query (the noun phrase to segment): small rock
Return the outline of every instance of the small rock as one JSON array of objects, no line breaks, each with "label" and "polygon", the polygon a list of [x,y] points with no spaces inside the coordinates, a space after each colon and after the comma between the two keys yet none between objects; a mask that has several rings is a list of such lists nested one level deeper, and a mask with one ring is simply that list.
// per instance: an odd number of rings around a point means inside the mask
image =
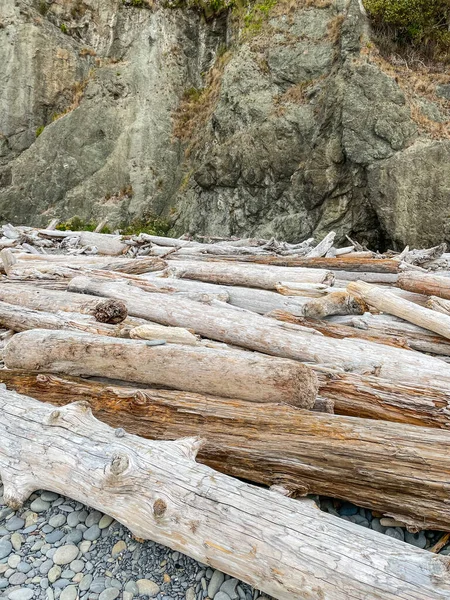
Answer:
[{"label": "small rock", "polygon": [[25,520],[16,516],[11,517],[6,523],[6,529],[11,532],[16,531],[23,528],[25,524]]},{"label": "small rock", "polygon": [[32,597],[33,599],[34,594],[33,590],[32,590],[28,588],[20,588],[10,592],[8,596],[9,600],[31,600]]},{"label": "small rock", "polygon": [[50,544],[53,544],[61,540],[65,535],[65,533],[61,530],[56,529],[52,532],[47,534],[45,538],[46,542]]},{"label": "small rock", "polygon": [[224,581],[224,575],[220,570],[215,570],[212,576],[208,586],[208,598],[214,598],[221,586]]},{"label": "small rock", "polygon": [[90,527],[83,533],[83,537],[84,539],[89,541],[93,541],[97,540],[100,536],[101,535],[101,531],[98,525],[96,524],[95,524]]},{"label": "small rock", "polygon": [[79,511],[77,511],[71,513],[67,515],[67,524],[71,527],[76,527],[80,522],[79,515]]},{"label": "small rock", "polygon": [[57,514],[52,516],[49,520],[49,525],[55,528],[61,527],[62,526],[66,523],[67,519],[65,515],[61,514]]},{"label": "small rock", "polygon": [[63,589],[63,590],[60,596],[60,600],[76,600],[78,595],[77,588],[75,585],[70,585]]},{"label": "small rock", "polygon": [[196,588],[192,587],[188,589],[186,593],[185,600],[196,600],[196,596],[195,589]]},{"label": "small rock", "polygon": [[66,538],[67,543],[73,544],[77,544],[81,541],[83,536],[82,532],[76,529],[75,529],[68,534]]},{"label": "small rock", "polygon": [[7,562],[10,568],[15,570],[20,562],[21,558],[19,555],[13,554],[14,555],[10,555]]},{"label": "small rock", "polygon": [[220,591],[214,596],[214,600],[231,600],[227,593]]},{"label": "small rock", "polygon": [[0,542],[0,559],[2,559],[8,556],[12,551],[13,547],[10,541],[6,539],[1,539]]},{"label": "small rock", "polygon": [[49,502],[53,502],[59,498],[59,496],[57,493],[48,491],[43,491],[40,496],[43,501]]},{"label": "small rock", "polygon": [[356,515],[358,511],[358,507],[348,502],[344,502],[339,510],[339,514],[343,516],[351,516]]},{"label": "small rock", "polygon": [[405,533],[405,542],[406,542],[422,549],[424,549],[426,546],[427,541],[424,532],[422,531],[415,533],[411,533],[407,531]]},{"label": "small rock", "polygon": [[75,560],[70,563],[70,568],[74,573],[78,573],[82,571],[84,567],[84,562],[81,560]]},{"label": "small rock", "polygon": [[92,542],[88,540],[84,540],[80,545],[79,547],[80,551],[82,554],[86,554],[89,550],[91,546]]},{"label": "small rock", "polygon": [[27,563],[23,561],[22,561],[18,564],[17,569],[19,571],[25,573],[29,573],[31,569],[31,566]]},{"label": "small rock", "polygon": [[121,540],[119,540],[114,546],[112,549],[111,554],[113,558],[115,558],[120,554],[127,549],[127,546],[125,541]]},{"label": "small rock", "polygon": [[117,588],[112,587],[104,590],[100,595],[98,600],[114,600],[119,596],[120,592]]},{"label": "small rock", "polygon": [[139,595],[145,595],[149,597],[154,597],[159,593],[160,589],[158,585],[154,581],[146,579],[141,579],[136,582],[137,584]]},{"label": "small rock", "polygon": [[101,519],[103,515],[101,512],[97,511],[91,511],[87,516],[85,520],[85,525],[89,528],[93,525],[98,524]]},{"label": "small rock", "polygon": [[139,594],[139,590],[137,585],[135,581],[129,580],[125,585],[125,591],[129,592],[130,593],[134,595],[132,596],[136,596]]},{"label": "small rock", "polygon": [[131,592],[125,591],[123,593],[122,600],[132,600],[133,598],[133,594]]},{"label": "small rock", "polygon": [[103,515],[98,524],[98,525],[101,530],[106,528],[109,527],[114,520],[111,516],[107,515]]},{"label": "small rock", "polygon": [[39,497],[33,501],[30,506],[30,509],[34,512],[39,513],[47,511],[50,507],[50,503],[43,500]]},{"label": "small rock", "polygon": [[38,519],[38,516],[36,512],[31,512],[26,516],[25,523],[25,527],[27,528],[33,526],[31,525],[35,525]]},{"label": "small rock", "polygon": [[85,574],[81,580],[79,584],[79,590],[82,591],[86,591],[89,589],[93,579],[93,576],[90,574]]},{"label": "small rock", "polygon": [[399,533],[398,529],[391,528],[387,528],[385,534],[386,535],[396,539],[402,540],[403,542],[403,536]]},{"label": "small rock", "polygon": [[65,565],[70,563],[77,558],[79,552],[78,548],[74,545],[65,545],[58,548],[53,558],[53,562],[58,565]]},{"label": "small rock", "polygon": [[239,582],[238,580],[234,578],[230,578],[223,583],[220,588],[220,592],[223,592],[229,596],[231,600],[235,600],[238,598],[238,594],[236,591],[237,586]]},{"label": "small rock", "polygon": [[19,551],[21,547],[24,540],[23,536],[19,533],[15,532],[11,535],[11,540],[10,540],[13,546],[14,550]]},{"label": "small rock", "polygon": [[99,594],[100,593],[105,589],[106,585],[106,581],[105,577],[96,577],[92,582],[89,588],[91,592]]},{"label": "small rock", "polygon": [[56,580],[60,578],[61,572],[61,567],[58,565],[54,565],[48,572],[47,576],[50,583],[54,583]]},{"label": "small rock", "polygon": [[27,575],[23,573],[19,572],[15,572],[9,579],[9,583],[11,586],[15,586],[24,584],[27,578]]}]

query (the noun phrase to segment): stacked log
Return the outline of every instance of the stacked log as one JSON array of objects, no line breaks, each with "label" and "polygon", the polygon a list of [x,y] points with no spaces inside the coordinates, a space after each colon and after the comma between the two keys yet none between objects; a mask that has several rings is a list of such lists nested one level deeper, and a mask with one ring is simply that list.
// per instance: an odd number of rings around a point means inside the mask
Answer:
[{"label": "stacked log", "polygon": [[[242,579],[281,599],[308,593],[310,598],[445,598],[450,587],[446,558],[431,562],[427,554],[324,515],[297,499],[308,494],[332,495],[400,520],[413,532],[425,527],[450,531],[448,493],[450,434],[450,309],[445,291],[450,280],[446,246],[379,255],[355,244],[338,249],[333,231],[317,244],[311,239],[296,244],[260,239],[175,239],[143,234],[128,236],[54,230],[54,223],[48,230],[3,225],[0,240],[3,276],[0,287],[1,350],[5,368],[1,369],[0,412],[0,469],[10,505],[18,505],[38,486],[65,493],[71,477],[84,480],[76,499],[89,502],[95,472],[106,478],[103,497],[93,498],[96,505],[124,522],[137,535],[163,542]],[[226,492],[233,500],[219,545],[209,546],[208,525],[197,525],[205,515],[215,519],[223,512],[217,499]],[[136,484],[153,508],[154,525],[145,512],[133,514],[125,506]],[[306,529],[336,538],[336,551],[322,556]],[[40,445],[55,435],[51,472],[40,459]],[[29,428],[33,447],[20,449],[18,464],[15,439]],[[230,476],[282,491],[294,498],[251,487]],[[73,473],[65,466],[79,445],[83,448]],[[171,523],[183,514],[182,536],[173,536]],[[118,431],[91,419],[80,399],[89,405],[94,415]],[[92,464],[88,448],[96,441],[98,464]],[[137,478],[151,468],[152,479],[142,487]],[[113,437],[122,436],[127,432],[112,459]],[[203,499],[194,507],[188,498],[191,489]],[[350,564],[358,559],[365,575],[359,577]],[[202,444],[176,439],[204,437]],[[239,530],[239,548],[229,536]],[[395,554],[399,568],[386,567]],[[377,548],[380,565],[369,558]],[[277,518],[266,519],[270,511],[278,511]],[[288,579],[286,568],[298,578]],[[68,432],[60,439],[58,427]],[[408,561],[421,568],[409,570]]]}]

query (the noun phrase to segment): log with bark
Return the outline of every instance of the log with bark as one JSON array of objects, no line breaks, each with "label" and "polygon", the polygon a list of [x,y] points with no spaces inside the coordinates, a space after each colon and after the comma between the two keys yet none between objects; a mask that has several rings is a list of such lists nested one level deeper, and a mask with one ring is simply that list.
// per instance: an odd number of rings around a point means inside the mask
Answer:
[{"label": "log with bark", "polygon": [[445,277],[433,274],[410,271],[399,275],[398,282],[399,287],[405,290],[429,296],[435,296],[446,299],[450,299],[450,277]]},{"label": "log with bark", "polygon": [[6,366],[13,369],[45,371],[73,375],[108,377],[132,382],[169,387],[174,389],[212,394],[257,402],[283,402],[308,408],[313,406],[317,393],[317,377],[310,368],[297,362],[284,359],[276,359],[248,352],[171,344],[153,346],[144,341],[120,339],[67,331],[50,331],[37,329],[23,332],[12,337],[4,351],[4,361]]},{"label": "log with bark", "polygon": [[150,441],[112,428],[96,420],[85,403],[77,403],[57,409],[13,392],[0,390],[0,471],[4,486],[4,501],[15,510],[37,489],[45,489],[62,494],[107,513],[128,527],[135,536],[156,541],[239,578],[281,600],[289,600],[300,595],[308,599],[339,600],[372,598],[381,600],[434,600],[448,597],[450,590],[450,559],[421,550],[319,511],[311,502],[294,500],[274,491],[262,489],[226,476],[194,461],[201,442],[196,438],[187,438],[172,442]]},{"label": "log with bark", "polygon": [[285,329],[282,324],[247,311],[243,312],[203,305],[185,299],[154,293],[150,294],[129,285],[84,277],[72,279],[69,290],[114,298],[126,302],[128,314],[166,325],[188,328],[205,337],[275,356],[324,365],[365,374],[375,374],[383,378],[398,382],[408,382],[414,379],[422,384],[447,386],[450,382],[450,367],[437,359],[411,351],[375,344],[361,340],[337,340],[303,330]]},{"label": "log with bark", "polygon": [[330,495],[376,510],[405,522],[412,529],[428,528],[450,529],[450,508],[447,502],[447,486],[450,469],[450,433],[404,425],[308,412],[288,405],[255,403],[249,411],[247,402],[178,391],[139,389],[52,375],[0,370],[0,379],[8,388],[58,406],[81,400],[87,401],[96,417],[114,427],[122,427],[132,433],[153,439],[172,440],[179,437],[200,435],[206,439],[199,455],[199,461],[224,473],[265,485],[283,485],[294,497],[310,494]]},{"label": "log with bark", "polygon": [[362,282],[355,282],[349,284],[347,288],[350,293],[362,299],[371,307],[383,312],[386,312],[410,322],[414,324],[434,332],[446,338],[450,338],[450,317],[442,314],[437,314],[434,311],[398,297],[378,287]]}]

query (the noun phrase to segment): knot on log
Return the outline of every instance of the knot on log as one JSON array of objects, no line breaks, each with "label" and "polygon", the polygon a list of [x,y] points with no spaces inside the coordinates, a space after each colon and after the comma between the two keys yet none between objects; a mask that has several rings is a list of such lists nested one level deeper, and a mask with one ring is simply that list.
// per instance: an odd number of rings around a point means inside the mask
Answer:
[{"label": "knot on log", "polygon": [[167,506],[164,500],[160,499],[156,499],[153,505],[153,513],[156,519],[161,518],[163,517],[167,509]]},{"label": "knot on log", "polygon": [[94,318],[99,322],[111,324],[117,324],[122,322],[128,317],[128,311],[125,303],[119,300],[107,299],[99,302],[95,307],[93,313]]},{"label": "knot on log", "polygon": [[61,411],[56,409],[56,410],[51,411],[51,412],[48,417],[47,421],[48,425],[55,425],[61,416]]},{"label": "knot on log", "polygon": [[147,395],[142,391],[137,391],[134,395],[133,399],[133,403],[137,405],[143,405],[147,403]]},{"label": "knot on log", "polygon": [[117,476],[122,474],[126,471],[129,466],[129,459],[127,455],[123,454],[117,454],[112,457],[109,465],[109,469],[112,475]]},{"label": "knot on log", "polygon": [[36,381],[39,383],[46,383],[49,381],[49,377],[45,375],[41,374],[38,374],[36,377]]}]

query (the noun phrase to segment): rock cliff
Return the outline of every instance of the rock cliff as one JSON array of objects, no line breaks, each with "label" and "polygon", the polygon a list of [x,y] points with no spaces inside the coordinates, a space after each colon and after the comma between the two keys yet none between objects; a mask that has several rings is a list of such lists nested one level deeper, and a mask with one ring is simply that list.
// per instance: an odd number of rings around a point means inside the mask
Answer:
[{"label": "rock cliff", "polygon": [[263,0],[226,9],[222,2],[126,0],[2,0],[0,11],[0,220],[46,224],[53,216],[65,220],[73,216],[97,220],[107,216],[112,226],[161,214],[172,222],[174,231],[216,235],[273,235],[290,241],[335,229],[342,239],[346,233],[374,246],[429,245],[450,237],[450,77],[384,59],[373,40],[360,0]]}]

